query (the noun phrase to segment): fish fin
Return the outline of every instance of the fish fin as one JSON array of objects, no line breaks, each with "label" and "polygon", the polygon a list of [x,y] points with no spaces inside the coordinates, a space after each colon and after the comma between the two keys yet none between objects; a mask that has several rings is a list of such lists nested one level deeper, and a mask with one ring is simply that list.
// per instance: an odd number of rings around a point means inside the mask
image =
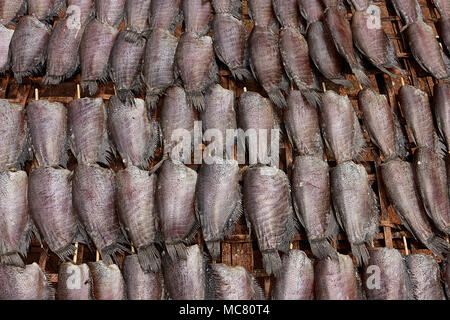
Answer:
[{"label": "fish fin", "polygon": [[371,242],[375,237],[379,230],[380,220],[380,208],[378,204],[378,198],[373,189],[369,186],[370,198],[370,210],[369,221],[368,225],[366,229],[366,240],[367,242]]},{"label": "fish fin", "polygon": [[176,242],[178,243],[165,244],[165,248],[168,255],[172,261],[175,261],[180,259],[185,260],[187,259],[187,249],[184,243],[180,242]]},{"label": "fish fin", "polygon": [[79,242],[81,243],[89,246],[89,237],[83,226],[79,220],[78,217],[75,216],[75,220],[76,226],[77,231],[75,236],[73,242]]},{"label": "fish fin", "polygon": [[119,243],[117,242],[116,242],[111,245],[107,247],[103,248],[99,250],[100,254],[101,257],[105,264],[110,265],[116,263],[114,264],[119,264],[118,257],[117,259],[116,253],[120,254],[125,252],[129,252],[129,250]]},{"label": "fish fin", "polygon": [[47,275],[44,270],[43,270],[39,267],[44,277],[44,296],[43,300],[55,300],[56,292],[55,287],[54,289]]},{"label": "fish fin", "polygon": [[95,95],[98,90],[98,85],[97,81],[93,81],[89,80],[91,81],[82,81],[81,84],[82,90],[84,91],[87,89],[89,93],[90,97],[91,96]]},{"label": "fish fin", "polygon": [[310,105],[317,108],[321,103],[321,96],[317,91],[313,90],[301,90],[301,91],[303,95],[306,99]]},{"label": "fish fin", "polygon": [[250,274],[246,269],[247,274],[250,279],[251,285],[251,289],[253,293],[252,298],[252,300],[266,300],[266,298],[263,290],[257,281],[253,276],[254,275]]},{"label": "fish fin", "polygon": [[62,261],[70,261],[70,259],[69,257],[73,256],[75,252],[75,246],[71,243],[61,249],[58,250],[54,252],[60,259]]},{"label": "fish fin", "polygon": [[43,247],[39,232],[35,225],[33,220],[31,218],[28,223],[28,225],[25,232],[22,237],[22,239],[19,246],[19,251],[21,255],[21,256],[25,258],[27,256],[27,252],[33,238],[36,237],[41,246],[42,247]]},{"label": "fish fin", "polygon": [[446,55],[442,49],[441,48],[441,52],[447,71],[447,77],[448,78],[444,79],[450,81],[450,58]]},{"label": "fish fin", "polygon": [[408,155],[408,150],[406,147],[406,143],[407,141],[404,134],[403,134],[401,125],[396,114],[391,110],[392,115],[393,115],[395,130],[396,142],[397,156],[403,159]]},{"label": "fish fin", "polygon": [[202,92],[198,91],[195,91],[191,92],[186,92],[187,100],[189,104],[197,109],[197,111],[202,112],[205,110],[206,106],[206,102]]},{"label": "fish fin", "polygon": [[343,77],[341,78],[330,79],[330,81],[331,81],[336,84],[339,85],[347,87],[352,88],[354,87],[352,82],[348,80]]},{"label": "fish fin", "polygon": [[363,287],[362,281],[356,270],[355,269],[355,274],[357,286],[357,300],[367,300],[367,298],[364,290]]},{"label": "fish fin", "polygon": [[418,1],[416,0],[414,0],[415,4],[415,6],[418,16],[417,15],[418,21],[423,21],[423,17],[422,10]]},{"label": "fish fin", "polygon": [[220,255],[221,253],[221,243],[218,239],[217,241],[206,241],[206,245],[211,256],[214,262],[215,261],[216,261]]},{"label": "fish fin", "polygon": [[280,89],[274,89],[267,91],[267,93],[271,101],[277,106],[282,109],[286,108],[287,107],[287,103]]},{"label": "fish fin", "polygon": [[400,71],[403,76],[405,74],[405,70],[403,70],[400,66],[399,60],[393,41],[388,37],[386,33],[384,33],[385,39],[386,37],[387,49],[387,59],[389,63],[389,67],[395,68],[396,69]]},{"label": "fish fin", "polygon": [[127,89],[120,89],[118,90],[117,91],[117,95],[120,100],[125,103],[128,101],[133,100],[134,100],[134,96],[135,97],[132,91],[133,90]]},{"label": "fish fin", "polygon": [[312,252],[315,257],[319,259],[325,259],[328,257],[337,260],[338,256],[336,251],[331,245],[327,239],[323,238],[324,239],[318,239],[310,240],[309,242],[311,249]]},{"label": "fish fin", "polygon": [[447,154],[447,150],[445,142],[443,140],[438,134],[434,133],[434,152],[441,158],[445,158],[446,154]]},{"label": "fish fin", "polygon": [[208,266],[206,270],[206,287],[205,300],[220,300],[221,297],[218,294],[218,292],[216,284],[218,280],[219,279],[217,274],[214,269]]},{"label": "fish fin", "polygon": [[282,262],[278,252],[274,250],[269,250],[271,251],[264,251],[262,252],[263,264],[265,270],[267,274],[271,275],[272,273],[275,277],[279,277],[281,275],[282,267]]},{"label": "fish fin", "polygon": [[364,70],[360,67],[351,67],[353,73],[357,79],[360,84],[367,87],[372,87],[372,84],[370,79],[366,74]]},{"label": "fish fin", "polygon": [[139,248],[137,250],[138,254],[138,259],[142,269],[145,273],[151,272],[158,273],[161,269],[161,259],[160,252],[159,252],[154,244],[152,244],[145,247]]},{"label": "fish fin", "polygon": [[354,137],[353,135],[354,142],[354,146],[353,155],[355,157],[359,156],[366,146],[366,141],[356,112],[354,108],[352,106],[353,116]]},{"label": "fish fin", "polygon": [[247,68],[243,67],[240,68],[230,69],[230,71],[233,77],[238,80],[241,81],[247,80],[252,78],[252,74],[251,73]]},{"label": "fish fin", "polygon": [[[3,254],[3,250],[1,255],[0,253],[0,264],[4,265],[8,265],[15,266],[23,268],[25,267],[25,264],[23,260],[18,252],[4,253]],[[0,244],[0,249],[1,247],[1,242]]]},{"label": "fish fin", "polygon": [[450,254],[450,247],[446,240],[435,234],[430,238],[425,241],[424,240],[424,245],[435,255],[443,260],[446,258],[444,258],[445,254]]},{"label": "fish fin", "polygon": [[367,264],[369,260],[369,254],[366,246],[365,243],[350,243],[353,256],[356,258],[357,264],[358,266],[367,265]]},{"label": "fish fin", "polygon": [[292,201],[292,205],[295,216],[296,214],[297,219],[302,227],[306,229],[306,225],[299,209],[295,200],[293,198]]},{"label": "fish fin", "polygon": [[146,103],[150,108],[150,110],[155,110],[157,106],[157,104],[162,94],[163,93],[159,90],[154,90],[152,91],[147,91],[146,97],[145,99]]},{"label": "fish fin", "polygon": [[243,210],[242,195],[240,188],[237,195],[236,204],[231,215],[230,216],[224,227],[224,236],[227,236],[231,235],[234,229],[237,222],[243,214]]}]

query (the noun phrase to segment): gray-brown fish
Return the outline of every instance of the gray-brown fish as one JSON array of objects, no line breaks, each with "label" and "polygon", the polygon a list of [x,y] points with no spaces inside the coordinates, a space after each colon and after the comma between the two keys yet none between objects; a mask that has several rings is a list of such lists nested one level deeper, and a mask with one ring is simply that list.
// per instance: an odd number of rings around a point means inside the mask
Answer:
[{"label": "gray-brown fish", "polygon": [[285,77],[282,64],[282,59],[278,44],[279,40],[278,36],[271,30],[265,27],[255,26],[250,36],[248,45],[249,45],[250,64],[253,75],[258,81],[267,93],[270,99],[280,108],[285,108],[287,105],[286,101],[281,91],[282,87],[284,90],[288,84]]},{"label": "gray-brown fish", "polygon": [[125,283],[128,300],[162,300],[164,294],[162,273],[158,272],[158,273],[151,272],[145,273],[142,269],[137,255],[130,255],[125,258],[123,266],[123,275]]},{"label": "gray-brown fish", "polygon": [[212,290],[213,300],[265,300],[264,293],[255,278],[247,270],[240,266],[233,267],[222,264],[212,264],[208,280]]},{"label": "gray-brown fish", "polygon": [[4,99],[0,99],[0,171],[15,168],[22,165],[25,160],[28,160],[28,153],[27,124],[25,120],[25,114],[24,109],[21,105],[10,103]]},{"label": "gray-brown fish", "polygon": [[66,15],[70,17],[71,21],[73,22],[75,26],[82,25],[86,25],[95,15],[95,4],[93,0],[67,0],[67,4]]},{"label": "gray-brown fish", "polygon": [[186,32],[191,32],[196,34],[199,36],[203,36],[207,34],[209,30],[209,23],[212,17],[212,7],[210,1],[198,0],[183,0],[183,11],[185,24],[185,28]]},{"label": "gray-brown fish", "polygon": [[145,52],[143,70],[143,79],[145,83],[147,93],[146,96],[146,102],[151,109],[155,108],[160,97],[170,85],[172,85],[175,79],[175,55],[179,40],[168,31],[163,29],[157,28],[158,29],[153,29],[147,41]]},{"label": "gray-brown fish", "polygon": [[116,260],[115,253],[120,252],[126,249],[119,243],[123,241],[116,210],[115,194],[116,188],[114,177],[114,171],[102,168],[96,165],[90,165],[78,164],[75,170],[72,184],[73,192],[73,207],[76,214],[84,228],[99,252],[101,257],[107,264],[111,264],[113,259]]},{"label": "gray-brown fish", "polygon": [[363,299],[362,290],[357,271],[350,256],[338,254],[338,259],[327,258],[318,261],[315,265],[314,271],[315,283],[315,298],[318,300],[359,300]]},{"label": "gray-brown fish", "polygon": [[450,151],[450,84],[446,83],[439,83],[434,86],[434,113],[436,120],[437,125],[440,135],[445,142],[447,147],[447,151]]},{"label": "gray-brown fish", "polygon": [[153,157],[158,139],[158,130],[156,126],[155,120],[151,118],[148,112],[144,101],[140,99],[136,99],[122,103],[117,96],[112,96],[110,100],[108,111],[108,125],[111,138],[117,151],[121,157],[123,162],[126,166],[131,165],[144,169],[149,167],[149,160]]},{"label": "gray-brown fish", "polygon": [[[220,85],[216,84],[207,92],[206,99],[206,109],[200,114],[202,123],[203,132],[208,135],[204,139],[212,142],[207,146],[211,146],[216,149],[219,157],[224,153],[228,160],[233,158],[236,135],[237,124],[235,108],[235,95],[233,91],[225,89]],[[219,148],[222,147],[222,154],[220,154]],[[213,134],[210,136],[206,133]]]},{"label": "gray-brown fish", "polygon": [[300,91],[290,91],[287,101],[288,106],[283,114],[284,122],[288,137],[291,143],[300,155],[307,155],[314,156],[321,159],[323,157],[324,151],[317,109],[310,105],[305,99]]},{"label": "gray-brown fish", "polygon": [[50,37],[51,30],[49,25],[43,22],[41,22],[33,16],[24,16],[19,19],[18,24],[11,39],[10,47],[11,63],[11,69],[17,82],[22,83],[22,78],[37,74],[41,72],[45,64],[48,41]]},{"label": "gray-brown fish", "polygon": [[122,21],[124,17],[125,10],[125,4],[126,0],[95,0],[96,11],[96,15],[97,19],[104,23],[105,23],[112,27],[118,27]]},{"label": "gray-brown fish", "polygon": [[88,265],[86,264],[77,265],[70,262],[65,262],[60,265],[58,275],[58,281],[56,295],[57,300],[93,300],[93,282]]},{"label": "gray-brown fish", "polygon": [[127,300],[126,292],[125,283],[121,272],[119,268],[116,264],[107,264],[103,261],[96,262],[89,262],[88,264],[92,277],[93,281],[94,295],[95,300]]},{"label": "gray-brown fish", "polygon": [[289,243],[296,228],[294,221],[289,180],[284,172],[274,167],[260,166],[254,166],[247,169],[244,174],[244,185],[243,189],[245,214],[249,220],[256,235],[259,248],[262,254],[264,267],[267,273],[280,277],[282,270],[282,263],[278,251],[288,252],[289,247]]},{"label": "gray-brown fish", "polygon": [[433,3],[438,10],[441,16],[450,16],[450,2],[447,0],[432,0]]},{"label": "gray-brown fish", "polygon": [[427,148],[418,148],[414,154],[414,160],[413,164],[417,187],[421,196],[424,207],[427,214],[433,221],[435,226],[441,231],[450,236],[450,203],[447,183],[448,179],[444,160],[431,150]]},{"label": "gray-brown fish", "polygon": [[150,8],[152,0],[126,0],[125,9],[125,15],[126,27],[127,29],[140,34],[147,32],[149,28]]},{"label": "gray-brown fish", "polygon": [[312,262],[303,251],[297,250],[290,250],[289,253],[282,258],[282,263],[283,263],[281,276],[276,278],[274,288],[272,292],[272,300],[314,300],[314,267]]},{"label": "gray-brown fish", "polygon": [[365,140],[354,108],[348,96],[341,96],[332,90],[328,90],[322,97],[322,102],[320,106],[321,125],[324,139],[329,150],[333,153],[336,160],[339,163],[355,159],[365,147]]},{"label": "gray-brown fish", "polygon": [[219,257],[221,250],[220,242],[226,235],[230,235],[234,228],[235,224],[242,214],[242,198],[239,184],[240,174],[238,162],[234,160],[224,160],[221,158],[213,158],[214,163],[209,164],[203,163],[200,167],[198,174],[196,189],[196,201],[195,203],[197,218],[201,225],[203,236],[209,251],[214,261]]},{"label": "gray-brown fish", "polygon": [[119,33],[117,29],[101,22],[94,18],[86,27],[81,41],[80,48],[81,84],[83,89],[88,89],[90,95],[94,95],[98,89],[97,81],[106,81],[108,74],[108,63],[111,51],[118,33]]},{"label": "gray-brown fish", "polygon": [[206,103],[203,95],[209,87],[218,81],[218,67],[216,63],[212,38],[208,36],[199,36],[193,33],[187,32],[183,34],[177,48],[175,58],[176,63],[175,67],[176,75],[179,75],[182,79],[189,103],[196,107],[200,111],[204,110]]},{"label": "gray-brown fish", "polygon": [[355,10],[360,12],[368,9],[369,5],[373,5],[372,0],[349,0],[346,2],[349,2],[355,9]]},{"label": "gray-brown fish", "polygon": [[0,23],[6,26],[7,25],[13,22],[17,16],[21,14],[25,14],[27,9],[27,0],[0,0]]},{"label": "gray-brown fish", "polygon": [[276,26],[276,20],[274,14],[273,6],[272,4],[272,0],[248,0],[247,2],[249,15],[255,24],[255,26],[266,27],[264,28],[272,27]]},{"label": "gray-brown fish", "polygon": [[151,30],[159,28],[167,30],[174,34],[176,25],[182,20],[181,7],[181,0],[152,0],[150,8],[150,26]]},{"label": "gray-brown fish", "polygon": [[242,3],[241,1],[231,0],[212,0],[212,5],[216,14],[231,14],[235,17],[239,19],[241,18],[242,10]]},{"label": "gray-brown fish", "polygon": [[156,198],[157,211],[160,219],[162,236],[164,241],[166,251],[169,257],[174,261],[179,258],[186,259],[187,250],[184,243],[188,243],[197,232],[198,228],[194,207],[195,199],[195,191],[197,179],[197,173],[179,161],[169,159],[165,160],[159,171],[158,176]]},{"label": "gray-brown fish", "polygon": [[32,146],[37,162],[39,166],[66,166],[68,157],[67,152],[68,145],[67,140],[67,109],[62,103],[56,102],[50,102],[46,100],[34,100],[29,102],[26,110],[29,129],[30,131]]},{"label": "gray-brown fish", "polygon": [[10,69],[10,44],[14,31],[13,29],[10,29],[2,25],[0,25],[0,74],[2,74]]},{"label": "gray-brown fish", "polygon": [[438,32],[443,43],[447,49],[447,52],[450,52],[450,16],[444,16],[446,17],[441,17],[438,21]]},{"label": "gray-brown fish", "polygon": [[300,16],[298,0],[272,0],[273,8],[276,17],[280,24],[284,28],[293,28],[297,30],[302,33],[304,33],[304,27],[300,20]]},{"label": "gray-brown fish", "polygon": [[368,300],[411,300],[411,287],[409,279],[409,275],[406,266],[405,259],[397,249],[381,248],[371,248],[369,251],[370,258],[368,264],[364,269],[363,274],[363,280],[365,292]]},{"label": "gray-brown fish", "polygon": [[0,300],[54,300],[54,291],[44,271],[39,267],[37,263],[29,264],[25,268],[14,266],[0,265],[0,284],[2,285],[2,289],[0,292]]},{"label": "gray-brown fish", "polygon": [[441,281],[440,267],[432,255],[418,254],[413,254],[406,257],[406,263],[410,277],[412,292],[415,300],[446,300]]},{"label": "gray-brown fish", "polygon": [[108,139],[107,124],[107,110],[102,98],[84,98],[73,100],[69,103],[68,114],[69,143],[71,151],[79,163],[84,163],[86,164],[100,162],[98,163],[108,164],[111,151],[111,146]]},{"label": "gray-brown fish", "polygon": [[371,81],[365,73],[364,67],[361,64],[354,47],[351,26],[346,18],[341,6],[334,6],[326,8],[324,16],[324,21],[338,51],[347,62],[360,84],[364,86],[371,87]]},{"label": "gray-brown fish", "polygon": [[369,253],[364,243],[370,243],[375,237],[378,232],[379,226],[379,211],[376,196],[369,183],[369,179],[365,167],[349,161],[340,164],[331,171],[331,192],[333,204],[338,223],[345,232],[350,243],[353,256],[355,257],[359,266],[363,265],[367,265],[369,258]]},{"label": "gray-brown fish", "polygon": [[332,209],[329,175],[329,168],[327,162],[313,156],[300,156],[295,158],[292,176],[292,183],[293,203],[298,219],[305,229],[312,252],[317,258],[322,259],[329,257],[336,258],[336,252],[329,242],[336,239],[339,228]]},{"label": "gray-brown fish", "polygon": [[444,253],[449,251],[449,246],[444,239],[435,233],[425,211],[414,182],[413,171],[411,164],[407,162],[399,160],[391,160],[381,165],[381,173],[382,179],[386,188],[386,193],[403,224],[408,230],[430,250],[437,256],[442,257]]},{"label": "gray-brown fish", "polygon": [[[173,158],[182,157],[183,160],[190,161],[191,157],[191,145],[193,145],[194,124],[197,118],[195,110],[188,102],[185,91],[181,87],[175,86],[169,88],[166,93],[161,110],[159,124],[160,124],[164,147],[164,154],[170,153]],[[189,137],[192,140],[187,142],[189,143],[179,145],[181,146],[179,147],[188,148],[188,150],[184,149],[173,149],[179,144]]]},{"label": "gray-brown fish", "polygon": [[120,220],[132,243],[137,250],[137,256],[144,272],[158,272],[161,264],[160,259],[160,255],[155,245],[159,240],[159,223],[155,206],[155,195],[157,178],[155,174],[149,174],[149,172],[141,170],[133,166],[127,168],[116,173],[117,196],[116,195]]},{"label": "gray-brown fish", "polygon": [[109,62],[110,76],[115,85],[118,97],[123,101],[134,98],[132,91],[139,91],[141,82],[141,70],[144,59],[144,55],[146,43],[145,38],[136,34],[132,31],[122,30],[115,41],[110,55]]},{"label": "gray-brown fish", "polygon": [[240,80],[249,79],[252,77],[248,67],[247,32],[244,25],[240,19],[228,13],[217,13],[217,10],[212,23],[212,35],[216,56],[228,67],[234,78]]},{"label": "gray-brown fish", "polygon": [[443,269],[445,285],[446,292],[447,298],[448,300],[450,297],[450,255],[447,255],[447,258],[444,264]]},{"label": "gray-brown fish", "polygon": [[431,149],[437,151],[439,147],[438,138],[434,128],[433,117],[430,106],[428,95],[419,89],[409,85],[405,85],[400,88],[398,97],[402,111],[407,123],[409,132],[410,132],[417,147],[426,147]]},{"label": "gray-brown fish", "polygon": [[309,25],[307,34],[307,38],[310,56],[315,65],[322,75],[334,83],[345,86],[351,87],[354,85],[350,81],[345,79],[343,72],[343,59],[338,52],[331,36],[329,32],[322,21],[316,21]]},{"label": "gray-brown fish", "polygon": [[391,3],[395,10],[398,17],[401,18],[404,25],[402,31],[410,24],[422,20],[422,12],[419,4],[417,0],[391,0]]},{"label": "gray-brown fish", "polygon": [[26,258],[28,248],[34,233],[39,237],[36,229],[30,217],[28,209],[28,179],[25,171],[0,171],[0,231],[0,264],[14,265],[24,267],[24,264],[21,257]]},{"label": "gray-brown fish", "polygon": [[377,93],[373,90],[369,88],[365,88],[359,92],[358,99],[358,103],[360,112],[367,131],[371,140],[381,151],[386,160],[392,159],[398,157],[403,157],[406,155],[407,151],[405,146],[406,140],[401,129],[399,122],[396,116],[392,111],[385,96]]},{"label": "gray-brown fish", "polygon": [[58,12],[65,7],[65,0],[27,0],[27,4],[28,14],[34,16],[38,19],[42,21],[51,19],[57,16]]},{"label": "gray-brown fish", "polygon": [[299,11],[308,24],[309,25],[322,19],[324,10],[324,5],[321,0],[298,0]]},{"label": "gray-brown fish", "polygon": [[197,244],[186,248],[186,259],[181,259],[173,260],[169,257],[167,255],[163,256],[163,266],[164,286],[167,291],[169,297],[173,300],[205,300],[210,298],[210,294],[207,283],[207,259],[206,257]]},{"label": "gray-brown fish", "polygon": [[83,236],[84,232],[79,226],[73,214],[72,199],[72,172],[64,169],[56,169],[49,167],[39,167],[32,169],[29,179],[28,197],[31,216],[35,222],[40,233],[50,249],[62,260],[66,260],[73,255],[75,248],[72,243],[85,240]]},{"label": "gray-brown fish", "polygon": [[422,21],[418,21],[409,25],[406,30],[406,34],[411,52],[413,56],[420,66],[434,77],[441,80],[450,80],[450,58],[444,53],[437,40],[434,32],[432,28]]}]

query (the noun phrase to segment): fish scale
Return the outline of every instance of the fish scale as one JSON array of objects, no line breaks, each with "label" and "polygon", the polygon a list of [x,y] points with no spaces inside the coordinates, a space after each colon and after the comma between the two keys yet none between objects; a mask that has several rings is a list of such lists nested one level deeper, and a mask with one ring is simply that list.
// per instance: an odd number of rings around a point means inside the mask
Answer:
[{"label": "fish scale", "polygon": [[127,293],[127,300],[162,300],[164,292],[162,272],[155,273],[151,272],[145,273],[142,269],[137,255],[130,255],[125,258],[123,268],[123,275]]}]

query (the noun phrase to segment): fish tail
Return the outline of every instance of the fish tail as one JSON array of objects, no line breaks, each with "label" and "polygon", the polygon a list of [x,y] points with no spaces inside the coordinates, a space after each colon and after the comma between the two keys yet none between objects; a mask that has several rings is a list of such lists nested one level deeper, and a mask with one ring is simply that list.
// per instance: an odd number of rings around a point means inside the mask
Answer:
[{"label": "fish tail", "polygon": [[344,86],[346,87],[353,88],[353,83],[350,81],[344,78],[339,78],[335,79],[331,79],[332,82],[338,85]]},{"label": "fish tail", "polygon": [[120,89],[118,90],[117,91],[117,95],[120,100],[125,103],[128,101],[133,101],[134,99],[134,95],[131,90],[125,89]]},{"label": "fish tail", "polygon": [[23,260],[18,252],[12,252],[14,253],[9,253],[2,255],[0,255],[0,264],[2,264],[20,267],[24,268],[25,266],[25,264]]},{"label": "fish tail", "polygon": [[206,102],[202,92],[194,91],[196,92],[186,92],[188,103],[196,108],[199,112],[203,112],[205,110],[206,106]]},{"label": "fish tail", "polygon": [[62,261],[67,261],[71,258],[70,257],[74,255],[75,251],[75,246],[71,244],[70,244],[54,252]]},{"label": "fish tail", "polygon": [[187,250],[186,245],[181,242],[177,242],[179,243],[166,244],[166,250],[168,254],[172,261],[174,261],[180,259],[186,260],[187,258]]},{"label": "fish tail", "polygon": [[155,273],[160,271],[161,269],[161,259],[160,254],[155,245],[153,244],[143,248],[138,249],[138,259],[140,264],[142,268],[145,272],[153,272]]},{"label": "fish tail", "polygon": [[110,265],[114,263],[119,265],[119,262],[115,254],[117,253],[130,252],[125,247],[120,244],[116,242],[109,246],[101,249],[99,250],[100,252],[101,257],[105,264]]},{"label": "fish tail", "polygon": [[42,81],[44,85],[56,85],[60,83],[64,80],[64,77],[62,76],[52,76],[47,74],[43,77]]},{"label": "fish tail", "polygon": [[244,81],[246,79],[251,79],[252,77],[251,73],[247,68],[243,67],[239,68],[238,68],[231,70],[230,70],[233,77],[238,80],[240,81]]},{"label": "fish tail", "polygon": [[278,252],[273,250],[274,251],[268,251],[262,252],[263,262],[264,268],[267,273],[268,274],[272,274],[276,276],[277,277],[281,275],[282,263],[281,259]]},{"label": "fish tail", "polygon": [[367,265],[367,264],[369,260],[369,254],[366,246],[364,243],[354,244],[356,243],[351,243],[351,250],[354,257],[356,258],[358,266]]},{"label": "fish tail", "polygon": [[362,86],[371,87],[372,87],[372,84],[370,79],[363,70],[357,67],[353,67],[352,70],[358,81]]},{"label": "fish tail", "polygon": [[321,101],[321,97],[319,93],[313,90],[303,90],[302,93],[308,102],[311,106],[317,107],[320,105]]},{"label": "fish tail", "polygon": [[155,110],[160,97],[159,94],[152,92],[146,94],[146,103],[150,108],[151,110]]},{"label": "fish tail", "polygon": [[336,251],[331,245],[328,241],[327,239],[317,239],[319,240],[314,240],[310,241],[310,245],[313,255],[319,259],[324,259],[328,257],[338,260],[338,256]]},{"label": "fish tail", "polygon": [[213,260],[216,261],[220,255],[221,251],[220,241],[206,241],[206,243],[209,253],[210,253]]},{"label": "fish tail", "polygon": [[81,82],[81,86],[83,90],[83,91],[87,89],[88,89],[89,95],[93,96],[94,95],[95,95],[98,90],[98,85],[96,81],[83,81]]},{"label": "fish tail", "polygon": [[425,241],[424,242],[425,246],[434,254],[439,257],[439,258],[444,259],[444,254],[446,254],[450,253],[450,247],[448,243],[442,238],[436,235],[433,235],[433,236]]},{"label": "fish tail", "polygon": [[267,93],[271,101],[277,106],[282,109],[286,108],[287,107],[287,103],[280,89],[273,89],[269,91],[267,91]]}]

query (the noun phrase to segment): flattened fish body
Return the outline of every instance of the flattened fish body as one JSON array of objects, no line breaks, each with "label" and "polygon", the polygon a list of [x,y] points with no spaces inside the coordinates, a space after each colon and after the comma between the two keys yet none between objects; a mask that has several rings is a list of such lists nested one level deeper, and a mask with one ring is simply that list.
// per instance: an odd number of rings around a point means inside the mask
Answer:
[{"label": "flattened fish body", "polygon": [[14,31],[13,29],[10,29],[2,25],[0,25],[0,74],[2,74],[7,71],[9,70],[10,64],[10,45],[12,37],[13,37]]},{"label": "flattened fish body", "polygon": [[77,28],[79,25],[83,26],[87,24],[89,20],[93,18],[95,14],[95,4],[93,0],[67,0],[67,5],[66,14],[74,24]]},{"label": "flattened fish body", "polygon": [[93,286],[92,279],[89,268],[87,264],[76,265],[70,262],[66,262],[60,265],[58,275],[58,283],[56,295],[58,300],[93,300]]},{"label": "flattened fish body", "polygon": [[434,90],[434,114],[436,118],[437,125],[441,136],[444,140],[447,146],[447,151],[450,151],[450,84],[446,83],[440,83],[435,85]]},{"label": "flattened fish body", "polygon": [[149,28],[150,8],[152,0],[127,0],[125,4],[125,17],[127,29],[140,34],[147,32]]},{"label": "flattened fish body", "polygon": [[125,283],[123,277],[119,268],[116,264],[111,264],[109,265],[102,261],[97,262],[89,262],[88,265],[93,279],[94,295],[95,300],[126,300],[126,292]]},{"label": "flattened fish body", "polygon": [[65,0],[27,0],[28,7],[28,14],[34,16],[41,21],[51,19],[58,14],[58,13],[65,5]]},{"label": "flattened fish body", "polygon": [[159,28],[169,30],[172,34],[178,21],[182,19],[180,12],[181,6],[181,0],[152,0],[150,10],[150,26],[151,30]]},{"label": "flattened fish body", "polygon": [[110,26],[115,27],[119,26],[124,16],[124,12],[125,4],[126,0],[95,0],[96,10],[96,15],[97,19],[104,23],[108,24]]},{"label": "flattened fish body", "polygon": [[142,269],[137,255],[132,255],[125,258],[123,268],[123,275],[126,287],[127,297],[128,300],[162,300],[163,296],[163,278],[161,273],[152,273],[154,272],[145,273]]},{"label": "flattened fish body", "polygon": [[356,11],[362,11],[367,10],[368,6],[372,4],[372,0],[350,0],[349,2],[352,4]]},{"label": "flattened fish body", "polygon": [[6,26],[7,25],[11,23],[16,17],[18,15],[26,12],[27,5],[27,1],[25,0],[0,0],[0,23]]},{"label": "flattened fish body", "polygon": [[306,21],[310,24],[311,24],[318,21],[322,19],[323,16],[324,6],[321,0],[298,0],[299,9],[301,14]]},{"label": "flattened fish body", "polygon": [[251,18],[255,24],[255,26],[265,27],[265,28],[274,26],[276,23],[272,2],[272,0],[247,0],[248,10]]},{"label": "flattened fish body", "polygon": [[202,0],[183,0],[183,13],[185,21],[186,31],[194,33],[200,36],[206,35],[209,29],[209,23],[212,17],[211,11],[212,9],[211,2]]},{"label": "flattened fish body", "polygon": [[418,254],[414,254],[406,257],[406,262],[409,273],[412,286],[412,292],[415,300],[446,300],[441,282],[441,276],[439,266],[432,255]]},{"label": "flattened fish body", "polygon": [[447,52],[450,52],[450,16],[443,16],[445,17],[441,17],[438,21],[438,31],[441,38],[443,42],[447,49]]},{"label": "flattened fish body", "polygon": [[276,16],[278,20],[282,27],[287,28],[297,28],[302,31],[303,27],[300,23],[300,14],[298,6],[298,0],[273,0],[273,8]]},{"label": "flattened fish body", "polygon": [[450,2],[447,0],[435,0],[431,1],[433,2],[435,6],[438,10],[441,16],[450,16]]},{"label": "flattened fish body", "polygon": [[405,26],[418,21],[422,20],[422,14],[420,6],[417,0],[391,0],[391,4],[392,4],[399,18],[401,18]]}]

